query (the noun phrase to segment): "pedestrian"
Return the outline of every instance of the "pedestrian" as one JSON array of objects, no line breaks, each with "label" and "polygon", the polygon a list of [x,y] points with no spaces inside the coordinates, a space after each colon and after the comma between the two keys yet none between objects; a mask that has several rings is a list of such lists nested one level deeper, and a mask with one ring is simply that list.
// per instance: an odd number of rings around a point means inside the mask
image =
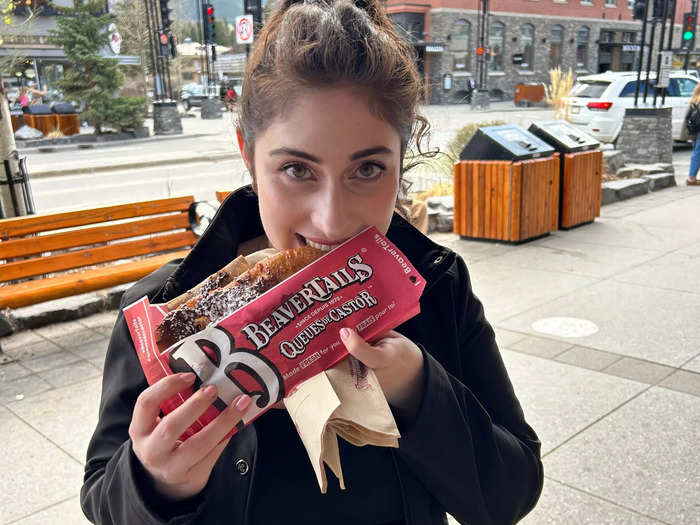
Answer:
[{"label": "pedestrian", "polygon": [[419,315],[368,343],[352,329],[338,333],[349,353],[374,369],[401,432],[398,449],[339,443],[346,490],[330,475],[327,493],[321,495],[313,469],[289,415],[273,408],[228,439],[221,440],[236,426],[252,399],[243,394],[205,428],[182,444],[177,438],[212,402],[201,388],[174,412],[159,416],[159,404],[194,380],[178,373],[147,386],[122,313],[118,317],[106,355],[98,424],[88,448],[81,504],[86,516],[95,523],[126,524],[180,523],[386,525],[443,525],[446,511],[463,524],[515,523],[534,507],[544,482],[538,437],[525,420],[480,301],[474,295],[468,270],[461,256],[431,241],[395,211],[410,151],[421,151],[429,124],[417,112],[424,93],[412,48],[395,32],[379,0],[284,0],[275,8],[261,30],[247,64],[237,123],[238,144],[253,183],[230,195],[186,259],[171,262],[137,283],[124,294],[122,307],[147,295],[152,303],[162,303],[185,292],[235,258],[265,246],[284,249],[310,244],[328,250],[372,225],[398,246],[426,281]]},{"label": "pedestrian", "polygon": [[232,86],[229,86],[226,92],[225,97],[225,102],[227,111],[233,111],[237,97],[236,93]]},{"label": "pedestrian", "polygon": [[33,81],[29,81],[27,91],[29,98],[29,104],[34,105],[41,104],[43,100],[43,97],[47,95],[47,89],[45,85],[42,90],[36,89],[36,83]]},{"label": "pedestrian", "polygon": [[21,107],[24,108],[28,106],[30,102],[29,97],[27,93],[27,88],[23,87],[19,88],[19,93],[18,100]]},{"label": "pedestrian", "polygon": [[689,102],[689,106],[686,114],[685,123],[689,136],[692,136],[694,145],[691,157],[688,179],[686,181],[686,185],[700,185],[700,180],[696,177],[700,167],[700,141],[698,138],[698,133],[700,130],[695,127],[700,125],[700,83],[697,83]]}]

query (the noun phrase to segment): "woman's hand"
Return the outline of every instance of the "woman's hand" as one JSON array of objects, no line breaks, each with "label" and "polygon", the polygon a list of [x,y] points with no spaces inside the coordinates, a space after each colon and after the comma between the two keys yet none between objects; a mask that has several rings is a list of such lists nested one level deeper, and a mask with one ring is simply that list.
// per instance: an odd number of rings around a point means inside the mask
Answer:
[{"label": "woman's hand", "polygon": [[134,453],[150,476],[157,492],[174,501],[194,496],[203,490],[214,466],[230,439],[224,439],[241,419],[252,400],[248,395],[241,395],[203,429],[182,443],[179,437],[194,421],[206,411],[217,397],[216,387],[210,385],[196,392],[180,406],[163,418],[158,417],[160,404],[168,398],[192,385],[195,378],[194,373],[168,375],[152,385],[141,393],[136,402],[129,431]]},{"label": "woman's hand", "polygon": [[399,410],[408,421],[414,419],[422,398],[423,390],[423,356],[419,348],[409,339],[395,331],[389,331],[370,344],[366,342],[353,330],[345,328],[340,330],[340,336],[350,354],[367,366],[373,369],[377,377],[388,402]]}]

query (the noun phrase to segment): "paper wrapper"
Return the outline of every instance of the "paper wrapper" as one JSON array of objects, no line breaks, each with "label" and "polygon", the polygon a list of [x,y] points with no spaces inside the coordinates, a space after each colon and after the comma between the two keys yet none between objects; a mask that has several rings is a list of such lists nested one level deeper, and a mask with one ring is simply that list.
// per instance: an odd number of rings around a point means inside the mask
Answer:
[{"label": "paper wrapper", "polygon": [[[332,367],[348,355],[339,337],[340,327],[354,328],[365,340],[371,340],[419,313],[419,299],[425,285],[424,279],[394,245],[373,227],[365,230],[223,319],[165,349],[158,349],[154,331],[167,312],[166,305],[151,305],[146,296],[124,309],[126,321],[148,383],[152,384],[167,375],[180,372],[194,372],[197,377],[194,386],[166,400],[160,407],[166,414],[178,407],[197,389],[210,384],[217,386],[218,398],[182,435],[183,441],[203,428],[240,394],[249,394],[253,401],[235,430],[239,430],[293,392],[298,386]],[[313,393],[295,406],[293,417],[306,421],[304,414],[323,405],[329,417],[314,422],[297,424],[305,444],[316,433],[324,445],[315,448],[306,446],[323,487],[323,469],[317,466],[323,460],[341,477],[335,433],[353,443],[383,443],[387,435],[398,437],[393,420],[382,419],[383,425],[368,419],[369,406],[378,413],[391,414],[375,379],[368,383],[376,386],[378,395],[367,396],[369,390],[346,388],[350,380],[342,377],[342,366],[317,378],[311,384],[299,389]],[[333,401],[327,379],[338,401]],[[364,393],[361,400],[354,401],[359,393]]]},{"label": "paper wrapper", "polygon": [[325,494],[328,480],[322,463],[326,463],[339,480],[341,488],[345,488],[338,448],[338,435],[355,446],[369,445],[391,447],[398,447],[399,431],[374,372],[350,356],[324,372],[316,375],[298,386],[292,394],[284,399],[284,404],[296,426],[314,468],[321,491]]}]

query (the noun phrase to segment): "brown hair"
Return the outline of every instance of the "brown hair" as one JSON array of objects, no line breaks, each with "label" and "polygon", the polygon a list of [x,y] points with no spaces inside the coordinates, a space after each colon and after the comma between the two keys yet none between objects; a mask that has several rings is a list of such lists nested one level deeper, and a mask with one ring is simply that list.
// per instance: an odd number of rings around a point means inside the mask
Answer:
[{"label": "brown hair", "polygon": [[700,104],[700,82],[698,82],[695,87],[692,94],[690,99],[689,104],[696,104],[696,105]]},{"label": "brown hair", "polygon": [[[410,139],[415,139],[418,153],[422,155],[420,143],[428,133],[429,123],[417,113],[422,87],[412,48],[396,33],[378,0],[282,0],[264,24],[246,67],[237,125],[242,135],[244,153],[252,164],[254,145],[257,136],[265,130],[272,120],[282,114],[300,89],[348,85],[358,89],[358,96],[366,95],[372,112],[395,128],[401,137],[401,157],[403,161]],[[410,168],[404,165],[402,172]]]}]

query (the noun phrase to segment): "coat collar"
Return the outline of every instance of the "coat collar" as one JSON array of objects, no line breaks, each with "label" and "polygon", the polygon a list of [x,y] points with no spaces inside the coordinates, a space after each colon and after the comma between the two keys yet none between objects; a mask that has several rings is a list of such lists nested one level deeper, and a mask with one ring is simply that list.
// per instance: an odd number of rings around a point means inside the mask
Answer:
[{"label": "coat collar", "polygon": [[[257,195],[253,192],[251,186],[247,185],[233,192],[220,206],[207,229],[189,253],[167,280],[163,291],[166,298],[174,297],[195,286],[200,282],[223,267],[236,257],[239,244],[264,234],[259,212]],[[433,242],[395,212],[387,236],[411,262],[425,279],[428,287],[434,282],[454,256],[452,251]]]}]

